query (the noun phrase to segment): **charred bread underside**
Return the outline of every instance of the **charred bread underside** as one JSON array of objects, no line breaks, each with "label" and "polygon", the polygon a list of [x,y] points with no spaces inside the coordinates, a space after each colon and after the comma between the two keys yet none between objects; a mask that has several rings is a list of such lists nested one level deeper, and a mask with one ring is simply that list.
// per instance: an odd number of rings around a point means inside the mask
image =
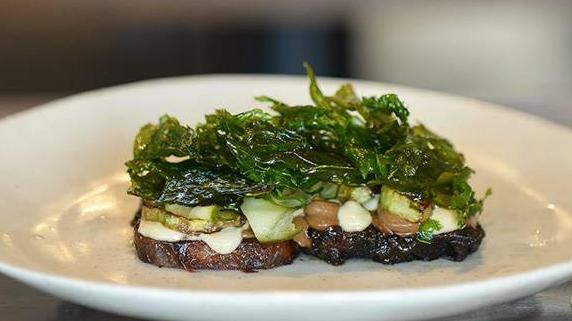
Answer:
[{"label": "charred bread underside", "polygon": [[372,226],[360,232],[345,232],[338,226],[334,226],[322,231],[310,228],[307,233],[308,237],[312,240],[312,247],[303,249],[305,253],[315,256],[333,265],[340,265],[350,258],[368,258],[384,264],[393,264],[417,260],[428,261],[443,258],[454,261],[462,261],[470,254],[478,249],[486,233],[478,224],[475,228],[468,226],[462,229],[447,233],[436,235],[431,243],[421,242],[414,236],[385,235]]},{"label": "charred bread underside", "polygon": [[[345,232],[337,225],[321,231],[309,227],[307,234],[312,242],[311,248],[301,248],[303,252],[321,259],[332,265],[341,265],[349,258],[368,258],[384,264],[393,264],[418,260],[429,261],[442,258],[454,261],[461,261],[479,248],[485,233],[481,226],[468,227],[448,233],[436,235],[431,243],[422,242],[411,236],[385,235],[372,226],[361,232]],[[205,269],[214,270],[236,270],[251,271],[272,268],[293,263],[299,252],[299,247],[294,241],[288,241],[270,244],[262,244],[254,239],[245,239],[232,254],[219,254],[202,241],[192,241],[172,242],[158,241],[138,233],[140,215],[136,215],[134,222],[134,243],[138,257],[141,261],[161,267],[176,268],[192,271]]]},{"label": "charred bread underside", "polygon": [[144,236],[137,231],[138,227],[138,222],[135,227],[134,243],[137,255],[141,261],[161,267],[177,268],[189,271],[200,270],[237,270],[250,271],[273,268],[284,265],[291,264],[298,254],[298,245],[292,241],[288,241],[270,244],[262,244],[254,239],[243,240],[237,249],[229,254],[220,254],[211,249],[204,241],[190,241],[172,242],[158,241]]}]

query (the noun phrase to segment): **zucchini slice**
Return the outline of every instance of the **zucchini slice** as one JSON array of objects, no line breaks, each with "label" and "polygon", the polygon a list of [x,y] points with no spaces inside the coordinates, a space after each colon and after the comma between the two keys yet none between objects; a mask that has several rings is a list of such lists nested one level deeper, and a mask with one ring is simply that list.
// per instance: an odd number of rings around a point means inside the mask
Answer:
[{"label": "zucchini slice", "polygon": [[278,205],[269,200],[253,198],[245,198],[240,207],[256,237],[258,241],[264,243],[284,241],[290,239],[300,232],[293,223],[293,218],[299,214],[299,210]]},{"label": "zucchini slice", "polygon": [[382,211],[387,211],[393,214],[397,215],[406,220],[411,222],[416,223],[421,221],[423,217],[423,213],[415,202],[411,200],[407,197],[392,189],[384,186],[381,191],[380,202],[380,207]]}]

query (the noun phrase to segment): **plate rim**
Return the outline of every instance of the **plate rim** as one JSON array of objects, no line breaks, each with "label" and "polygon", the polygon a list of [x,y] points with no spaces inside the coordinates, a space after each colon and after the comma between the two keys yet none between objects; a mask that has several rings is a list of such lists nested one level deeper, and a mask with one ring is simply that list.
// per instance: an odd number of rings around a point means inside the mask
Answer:
[{"label": "plate rim", "polygon": [[[231,295],[239,300],[249,300],[255,297],[265,296],[271,299],[293,300],[297,301],[306,298],[325,303],[340,300],[376,302],[384,298],[407,295],[426,296],[439,292],[452,294],[478,290],[483,291],[496,287],[498,292],[507,287],[513,288],[521,284],[531,283],[544,289],[572,278],[572,258],[566,261],[543,267],[515,273],[510,275],[493,277],[482,280],[462,282],[440,286],[407,287],[407,288],[340,290],[335,291],[311,290],[241,291],[223,289],[213,290],[179,289],[164,287],[114,283],[110,281],[100,281],[24,267],[0,260],[0,272],[37,288],[37,284],[31,281],[44,279],[51,282],[57,282],[71,288],[92,288],[119,294],[135,291],[145,292],[148,296],[162,296],[183,295],[187,298],[200,297],[211,300]],[[237,80],[256,79],[301,81],[306,76],[294,75],[237,74],[207,74],[203,75],[183,76],[151,79],[92,90],[57,99],[4,117],[0,121],[0,127],[8,122],[19,121],[54,108],[65,108],[76,101],[99,95],[106,95],[140,86],[144,87],[171,82],[190,82],[215,81],[223,79]],[[389,83],[349,78],[319,77],[329,82],[351,82],[373,86],[393,88],[433,95],[440,98],[446,98],[478,104],[482,108],[532,121],[537,125],[572,134],[570,127],[512,108],[472,98],[431,90]],[[521,297],[523,294],[514,294],[513,298]],[[537,292],[529,290],[527,294]]]},{"label": "plate rim", "polygon": [[[19,118],[24,118],[34,114],[45,111],[63,104],[62,109],[67,104],[75,100],[88,98],[92,96],[103,94],[112,94],[117,91],[122,91],[131,87],[146,86],[172,82],[196,82],[226,79],[243,80],[253,79],[284,80],[296,81],[297,80],[307,80],[307,76],[292,74],[259,74],[237,73],[214,73],[212,74],[182,75],[178,76],[152,78],[103,87],[76,93],[49,101],[5,116],[0,119],[0,127],[5,122],[15,121]],[[516,117],[525,118],[533,122],[572,134],[572,126],[567,126],[525,111],[515,108],[481,99],[430,89],[411,86],[395,83],[357,78],[319,76],[322,82],[353,83],[363,84],[370,86],[386,87],[396,89],[402,89],[408,91],[414,91],[435,96],[479,104],[481,108],[512,115]]]},{"label": "plate rim", "polygon": [[[184,295],[216,297],[229,295],[241,297],[246,299],[254,296],[269,295],[280,298],[289,299],[296,299],[302,296],[320,297],[330,299],[342,298],[346,301],[348,292],[352,294],[351,300],[357,299],[361,301],[373,295],[379,300],[379,296],[394,296],[415,294],[420,295],[438,292],[464,292],[469,288],[473,289],[478,288],[487,288],[491,286],[498,287],[499,283],[514,284],[526,281],[530,284],[532,279],[537,282],[542,281],[547,284],[547,274],[551,276],[551,284],[572,278],[572,260],[550,266],[517,273],[508,276],[494,277],[479,281],[470,281],[441,286],[433,286],[368,290],[361,289],[355,290],[320,291],[296,290],[250,291],[241,291],[227,290],[211,291],[187,289],[179,289],[163,287],[144,286],[89,280],[73,276],[68,276],[57,273],[50,273],[21,267],[0,261],[0,272],[22,281],[34,278],[39,279],[45,279],[67,284],[76,287],[93,287],[110,291],[136,291],[153,292],[153,295]],[[271,270],[263,270],[257,273],[271,272]],[[363,297],[357,296],[366,295]]]}]

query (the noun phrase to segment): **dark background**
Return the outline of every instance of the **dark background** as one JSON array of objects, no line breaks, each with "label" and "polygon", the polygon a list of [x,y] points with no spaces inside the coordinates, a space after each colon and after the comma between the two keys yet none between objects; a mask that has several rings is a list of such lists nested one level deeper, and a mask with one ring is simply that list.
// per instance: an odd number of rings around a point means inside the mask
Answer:
[{"label": "dark background", "polygon": [[151,78],[210,73],[270,73],[301,74],[303,60],[311,62],[320,75],[361,78],[391,82],[459,94],[509,105],[559,121],[572,122],[571,102],[572,96],[572,1],[456,1],[452,0],[412,1],[273,0],[213,1],[123,1],[111,0],[89,1],[65,0],[39,1],[0,0],[0,97],[20,97],[34,95],[60,96],[81,91]]},{"label": "dark background", "polygon": [[[569,126],[572,122],[572,0],[527,1],[523,0],[481,1],[458,0],[404,1],[296,0],[190,1],[168,0],[0,0],[0,117],[76,92],[150,78],[209,73],[274,73],[301,74],[303,60],[311,61],[320,75],[354,77],[391,82],[459,94],[505,104]],[[0,276],[0,320],[129,320],[62,301]],[[570,297],[572,282],[520,301],[474,312],[446,320],[511,321],[570,320]]]},{"label": "dark background", "polygon": [[[196,1],[185,2],[177,1],[70,1],[61,0],[33,3],[17,1],[0,4],[0,91],[16,93],[27,92],[73,92],[150,78],[209,73],[274,73],[297,74],[302,72],[302,62],[307,59],[325,76],[350,76],[347,63],[348,29],[343,13],[333,7],[326,10],[330,14],[315,18],[305,10],[295,9],[305,6],[301,0],[285,6],[280,3],[249,1],[233,4],[220,2]],[[319,9],[317,3],[306,7]],[[339,7],[340,3],[322,3]]]}]

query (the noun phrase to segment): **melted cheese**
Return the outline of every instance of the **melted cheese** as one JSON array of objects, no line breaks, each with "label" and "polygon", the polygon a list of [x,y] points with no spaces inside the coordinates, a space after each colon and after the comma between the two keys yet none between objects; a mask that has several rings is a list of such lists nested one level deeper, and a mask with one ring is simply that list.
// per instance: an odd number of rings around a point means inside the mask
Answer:
[{"label": "melted cheese", "polygon": [[190,240],[189,236],[183,233],[166,228],[161,223],[157,222],[149,221],[145,220],[141,220],[138,230],[138,232],[144,236],[158,241],[175,242],[181,241]]},{"label": "melted cheese", "polygon": [[228,227],[221,230],[221,231],[209,234],[203,233],[195,235],[189,235],[176,231],[167,228],[158,222],[142,220],[139,226],[138,232],[144,236],[151,238],[158,241],[174,242],[183,241],[195,241],[199,240],[204,242],[213,250],[220,254],[228,254],[236,250],[242,241],[242,231],[248,227],[248,223],[241,227]]},{"label": "melted cheese", "polygon": [[242,241],[242,228],[236,227],[227,227],[218,232],[213,233],[209,234],[201,234],[200,239],[208,245],[212,249],[218,253],[223,254],[228,254],[234,251],[239,246]]},{"label": "melted cheese", "polygon": [[339,224],[343,231],[348,232],[357,232],[365,230],[372,222],[372,217],[369,211],[364,208],[357,202],[351,200],[344,203],[340,208],[338,212],[338,218]]}]

